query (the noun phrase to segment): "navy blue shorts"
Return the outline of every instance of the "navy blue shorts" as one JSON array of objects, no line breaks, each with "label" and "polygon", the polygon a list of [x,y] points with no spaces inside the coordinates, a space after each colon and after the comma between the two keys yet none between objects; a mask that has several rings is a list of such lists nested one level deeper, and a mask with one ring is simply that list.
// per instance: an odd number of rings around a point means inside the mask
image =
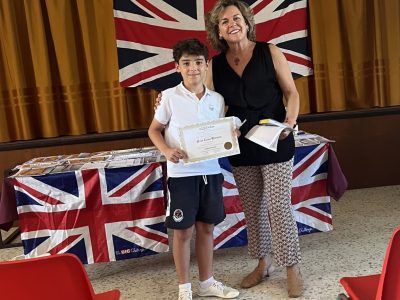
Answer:
[{"label": "navy blue shorts", "polygon": [[224,179],[222,173],[214,175],[194,176],[184,177],[168,178],[168,184],[169,198],[166,217],[166,227],[173,229],[186,229],[191,227],[197,221],[215,225],[221,222],[226,218],[223,201],[222,186]]}]

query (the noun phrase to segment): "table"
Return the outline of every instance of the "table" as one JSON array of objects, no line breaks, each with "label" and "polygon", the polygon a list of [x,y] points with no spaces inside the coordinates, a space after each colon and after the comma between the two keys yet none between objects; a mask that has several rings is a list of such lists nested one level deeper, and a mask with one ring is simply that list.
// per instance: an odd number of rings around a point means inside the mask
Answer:
[{"label": "table", "polygon": [[[6,179],[3,185],[3,190],[0,206],[3,218],[0,218],[0,225],[4,226],[17,219],[17,210],[25,257],[39,256],[47,253],[56,253],[69,252],[77,254],[84,263],[112,261],[143,256],[168,251],[168,234],[163,224],[165,220],[164,178],[163,164],[158,162],[135,166],[111,168],[104,167],[37,176],[24,176]],[[345,190],[342,174],[332,147],[328,142],[319,144],[296,147],[293,177],[292,204],[300,235],[316,232],[332,230],[332,218],[330,208],[330,195],[338,199]],[[216,227],[214,233],[214,248],[218,249],[247,244],[246,222],[235,183],[227,158],[220,160],[225,180],[223,185],[224,201],[227,216],[225,220]]]}]

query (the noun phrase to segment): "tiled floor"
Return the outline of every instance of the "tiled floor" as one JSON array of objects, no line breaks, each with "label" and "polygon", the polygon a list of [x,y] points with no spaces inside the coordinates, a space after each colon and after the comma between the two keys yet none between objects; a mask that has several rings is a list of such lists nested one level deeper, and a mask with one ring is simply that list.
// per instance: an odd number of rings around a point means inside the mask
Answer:
[{"label": "tiled floor", "polygon": [[[332,209],[334,230],[327,233],[320,233],[301,236],[300,241],[303,255],[302,272],[305,279],[306,289],[303,297],[297,299],[318,300],[336,299],[337,295],[343,291],[339,283],[340,277],[361,274],[379,273],[389,238],[395,227],[400,226],[400,186],[391,186],[347,191],[339,202],[333,200]],[[122,294],[121,299],[143,300],[152,299],[177,299],[177,282],[171,252],[154,256],[109,263],[104,263],[85,266],[97,292],[115,288],[119,288]],[[246,247],[219,250],[215,251],[215,274],[216,278],[234,287],[239,287],[239,283],[242,277],[254,268],[255,262],[248,258]],[[277,269],[268,280],[253,288],[246,290],[242,290],[238,299],[287,299],[286,288],[286,272],[282,269]],[[0,249],[0,260],[7,260],[23,253],[22,248]],[[197,273],[195,264],[192,264],[192,276],[195,292],[197,288]],[[197,296],[193,299],[202,299]]]}]

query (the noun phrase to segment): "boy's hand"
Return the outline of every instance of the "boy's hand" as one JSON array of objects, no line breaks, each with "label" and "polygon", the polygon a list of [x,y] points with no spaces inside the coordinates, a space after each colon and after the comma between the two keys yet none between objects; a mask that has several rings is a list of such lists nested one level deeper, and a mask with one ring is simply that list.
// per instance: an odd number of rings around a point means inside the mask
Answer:
[{"label": "boy's hand", "polygon": [[161,100],[162,92],[160,92],[157,96],[156,101],[155,99],[154,110],[155,110],[157,109],[161,102]]},{"label": "boy's hand", "polygon": [[166,159],[174,163],[178,163],[180,159],[186,158],[184,157],[186,156],[185,154],[181,149],[173,148],[168,148],[165,152],[164,150],[164,154],[166,158]]},{"label": "boy's hand", "polygon": [[234,132],[238,138],[241,136],[241,133],[239,129],[237,127],[236,129],[235,127]]}]

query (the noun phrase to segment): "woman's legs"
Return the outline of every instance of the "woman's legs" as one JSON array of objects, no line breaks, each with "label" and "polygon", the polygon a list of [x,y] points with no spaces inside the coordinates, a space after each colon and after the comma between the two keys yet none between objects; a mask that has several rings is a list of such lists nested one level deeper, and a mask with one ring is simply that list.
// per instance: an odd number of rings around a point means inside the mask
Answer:
[{"label": "woman's legs", "polygon": [[292,160],[285,162],[266,165],[261,167],[264,183],[264,189],[268,202],[269,214],[275,260],[279,266],[291,266],[300,262],[301,258],[297,226],[295,220],[291,203],[292,175]]},{"label": "woman's legs", "polygon": [[278,265],[287,267],[287,279],[288,293],[290,297],[297,297],[301,295],[303,291],[304,285],[298,264],[301,260],[300,250],[297,226],[295,220],[291,203],[292,175],[292,160],[287,162],[272,164],[261,167],[264,181],[265,192],[268,198],[269,212],[274,252],[274,256]]},{"label": "woman's legs", "polygon": [[267,256],[271,251],[272,244],[270,226],[269,222],[267,200],[263,191],[263,180],[260,168],[259,166],[247,166],[245,167],[234,167],[233,172],[235,181],[238,188],[239,194],[243,207],[247,223],[248,245],[248,249],[249,255],[253,258],[259,259]]},{"label": "woman's legs", "polygon": [[303,283],[298,265],[301,259],[297,226],[294,217],[291,202],[292,176],[292,160],[287,162],[272,164],[264,166],[244,167],[237,167],[233,168],[233,173],[239,192],[247,222],[248,238],[248,250],[251,257],[259,259],[258,264],[255,270],[245,277],[241,284],[242,287],[247,288],[258,284],[271,270],[272,257],[268,255],[270,254],[273,242],[274,254],[276,257],[278,265],[287,267],[288,277],[288,286],[289,296],[293,297],[301,294],[303,289]]},{"label": "woman's legs", "polygon": [[245,277],[241,283],[241,287],[248,288],[256,285],[261,282],[264,277],[268,275],[268,271],[272,271],[271,265],[272,263],[272,258],[269,254],[271,251],[271,236],[268,212],[267,200],[263,191],[263,180],[260,168],[259,166],[252,166],[248,167],[234,167],[233,172],[236,184],[238,188],[241,201],[242,202],[247,224],[248,242],[248,251],[250,256],[259,260],[258,265],[250,274]]}]

